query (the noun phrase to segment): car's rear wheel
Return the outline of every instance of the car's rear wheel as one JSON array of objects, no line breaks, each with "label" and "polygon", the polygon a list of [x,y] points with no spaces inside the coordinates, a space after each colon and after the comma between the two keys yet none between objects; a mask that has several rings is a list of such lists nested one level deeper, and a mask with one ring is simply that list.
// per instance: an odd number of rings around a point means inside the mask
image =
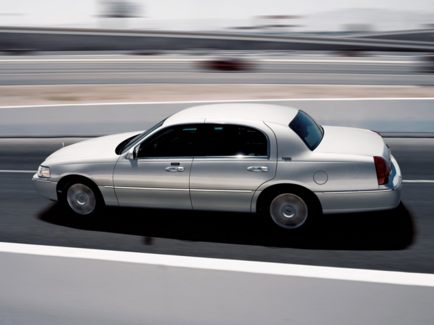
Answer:
[{"label": "car's rear wheel", "polygon": [[282,228],[290,230],[306,228],[309,223],[312,216],[312,209],[308,205],[302,196],[292,193],[280,193],[271,199],[270,202],[268,211],[270,216],[274,223]]},{"label": "car's rear wheel", "polygon": [[83,217],[89,217],[97,215],[102,205],[102,201],[99,192],[95,188],[90,182],[80,181],[75,181],[66,185],[63,192],[63,196],[62,200],[64,205],[67,209],[70,214],[74,216]]}]

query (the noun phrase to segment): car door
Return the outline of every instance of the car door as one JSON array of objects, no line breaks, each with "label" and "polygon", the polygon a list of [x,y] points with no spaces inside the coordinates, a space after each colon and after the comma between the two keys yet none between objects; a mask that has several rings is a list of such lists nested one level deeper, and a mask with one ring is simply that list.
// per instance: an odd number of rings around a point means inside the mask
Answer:
[{"label": "car door", "polygon": [[113,179],[115,191],[118,199],[119,205],[124,206],[187,209],[192,209],[189,191],[189,179],[199,128],[195,125],[178,125],[165,128],[153,134],[140,143],[136,149],[136,157],[128,159],[127,156],[120,157],[115,167]]},{"label": "car door", "polygon": [[193,209],[251,212],[251,199],[255,191],[260,185],[274,177],[276,169],[276,148],[273,144],[275,140],[272,131],[264,123],[262,131],[253,127],[227,124],[204,124],[204,128],[201,138],[201,154],[194,157],[190,179],[190,187]]}]

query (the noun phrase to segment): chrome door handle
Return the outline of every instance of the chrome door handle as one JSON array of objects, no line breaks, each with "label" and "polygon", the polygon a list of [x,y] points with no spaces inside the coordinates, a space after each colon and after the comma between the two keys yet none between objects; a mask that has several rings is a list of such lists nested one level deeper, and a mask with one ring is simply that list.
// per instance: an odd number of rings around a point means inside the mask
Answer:
[{"label": "chrome door handle", "polygon": [[164,169],[168,172],[182,172],[184,171],[184,167],[180,166],[169,166]]},{"label": "chrome door handle", "polygon": [[247,169],[248,171],[253,172],[267,172],[269,170],[267,166],[248,166]]}]

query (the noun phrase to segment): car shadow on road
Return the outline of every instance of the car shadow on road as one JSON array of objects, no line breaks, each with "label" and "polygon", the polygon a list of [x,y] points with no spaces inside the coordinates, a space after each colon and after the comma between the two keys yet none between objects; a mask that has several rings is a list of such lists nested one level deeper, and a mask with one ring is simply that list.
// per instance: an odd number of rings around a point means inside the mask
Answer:
[{"label": "car shadow on road", "polygon": [[210,242],[257,246],[328,250],[399,250],[407,248],[414,241],[414,227],[413,218],[405,206],[402,204],[394,210],[366,213],[325,215],[318,218],[311,228],[303,231],[288,231],[280,229],[270,221],[253,214],[208,212],[199,212],[171,210],[120,208],[106,208],[102,216],[89,220],[66,217],[65,213],[59,205],[55,205],[40,214],[39,218],[44,221],[50,223],[78,229],[143,236],[145,245],[154,245],[154,238],[163,238],[199,242]]}]

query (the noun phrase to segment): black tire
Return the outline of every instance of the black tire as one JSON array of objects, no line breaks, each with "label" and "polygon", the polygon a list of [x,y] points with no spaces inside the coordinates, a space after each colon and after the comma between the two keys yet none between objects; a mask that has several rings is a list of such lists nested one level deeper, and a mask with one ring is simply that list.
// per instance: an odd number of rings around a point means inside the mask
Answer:
[{"label": "black tire", "polygon": [[102,197],[97,187],[92,182],[80,179],[78,180],[73,180],[65,184],[62,190],[61,199],[61,203],[65,208],[69,215],[80,219],[93,218],[99,214],[104,204]]}]

